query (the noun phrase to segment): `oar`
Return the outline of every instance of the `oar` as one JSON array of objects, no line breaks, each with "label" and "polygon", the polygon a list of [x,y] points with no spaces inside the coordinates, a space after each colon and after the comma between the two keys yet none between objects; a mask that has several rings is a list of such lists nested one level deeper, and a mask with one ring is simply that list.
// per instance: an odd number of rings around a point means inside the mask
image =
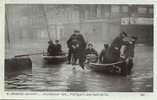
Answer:
[{"label": "oar", "polygon": [[40,53],[35,53],[25,54],[13,56],[16,57],[21,57],[26,56],[37,55],[45,53],[43,52],[38,52]]}]

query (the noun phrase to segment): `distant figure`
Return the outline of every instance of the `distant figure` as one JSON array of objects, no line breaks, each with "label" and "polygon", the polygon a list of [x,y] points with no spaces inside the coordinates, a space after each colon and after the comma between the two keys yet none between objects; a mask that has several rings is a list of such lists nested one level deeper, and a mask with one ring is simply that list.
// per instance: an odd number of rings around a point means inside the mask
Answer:
[{"label": "distant figure", "polygon": [[49,41],[48,42],[49,46],[48,47],[47,52],[49,56],[53,56],[54,46],[53,41],[51,40]]},{"label": "distant figure", "polygon": [[62,51],[62,47],[60,43],[59,44],[59,40],[55,40],[54,49],[53,53],[54,51],[54,56],[58,56],[61,55]]},{"label": "distant figure", "polygon": [[87,49],[85,50],[86,60],[88,60],[90,62],[97,62],[98,60],[98,55],[97,51],[93,48],[93,44],[89,43]]},{"label": "distant figure", "polygon": [[76,58],[74,59],[79,59],[79,63],[82,68],[85,69],[83,68],[84,56],[84,52],[86,47],[86,43],[84,38],[82,34],[79,32],[81,31],[75,30],[73,34],[72,34],[67,42],[68,48],[69,48],[68,63],[70,64],[71,63],[72,55]]},{"label": "distant figure", "polygon": [[100,63],[105,63],[107,59],[106,58],[106,54],[109,47],[109,45],[108,44],[104,44],[104,47],[100,54],[99,59]]}]

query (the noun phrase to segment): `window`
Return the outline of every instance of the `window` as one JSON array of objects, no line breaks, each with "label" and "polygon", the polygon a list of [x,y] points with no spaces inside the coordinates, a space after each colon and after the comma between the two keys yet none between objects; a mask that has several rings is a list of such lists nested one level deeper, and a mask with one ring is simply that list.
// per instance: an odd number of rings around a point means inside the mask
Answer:
[{"label": "window", "polygon": [[117,6],[113,5],[115,6],[111,6],[111,12],[114,13],[119,13],[120,11],[120,6]]},{"label": "window", "polygon": [[122,6],[121,9],[123,13],[127,13],[128,11],[128,6]]},{"label": "window", "polygon": [[91,6],[90,11],[90,17],[96,17],[97,15],[97,7],[95,6]]},{"label": "window", "polygon": [[101,7],[101,13],[102,17],[109,17],[110,15],[110,6],[105,6],[107,5]]},{"label": "window", "polygon": [[138,13],[142,14],[146,14],[147,10],[147,8],[143,7],[138,7],[138,10],[137,8]]},{"label": "window", "polygon": [[149,11],[148,11],[151,15],[153,12],[153,8],[149,8]]}]

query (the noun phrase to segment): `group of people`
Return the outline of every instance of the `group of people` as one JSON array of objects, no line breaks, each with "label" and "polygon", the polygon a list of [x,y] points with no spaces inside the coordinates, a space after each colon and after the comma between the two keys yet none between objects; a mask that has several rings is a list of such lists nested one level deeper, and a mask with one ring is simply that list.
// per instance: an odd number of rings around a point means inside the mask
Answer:
[{"label": "group of people", "polygon": [[49,56],[57,56],[61,54],[62,52],[62,47],[60,43],[59,44],[59,40],[55,40],[55,42],[54,44],[52,40],[48,41],[48,43],[49,45],[47,51]]},{"label": "group of people", "polygon": [[[137,39],[137,37],[135,36],[130,37],[124,32],[120,33],[119,36],[116,37],[110,45],[108,44],[104,44],[104,47],[100,54],[95,50],[93,45],[94,44],[90,43],[87,44],[83,36],[80,32],[81,31],[75,30],[73,34],[70,37],[67,42],[67,46],[69,50],[67,60],[69,61],[66,63],[71,64],[76,64],[77,60],[78,61],[80,66],[84,69],[84,62],[86,62],[86,59],[92,58],[92,62],[97,62],[99,61],[101,63],[110,63],[115,62],[121,59],[126,59],[124,58],[129,57],[133,58],[134,56],[134,51],[135,43]],[[56,40],[54,45],[52,41],[49,44],[48,51],[50,55],[58,55],[62,52],[61,47],[58,40]],[[53,50],[49,48],[51,48],[51,43],[53,47]]]}]

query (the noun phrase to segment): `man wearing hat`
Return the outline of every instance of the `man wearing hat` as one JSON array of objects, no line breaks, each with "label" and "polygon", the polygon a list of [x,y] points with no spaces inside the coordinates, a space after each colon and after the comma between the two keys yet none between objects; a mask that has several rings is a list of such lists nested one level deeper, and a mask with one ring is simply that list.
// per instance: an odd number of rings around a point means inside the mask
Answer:
[{"label": "man wearing hat", "polygon": [[75,59],[79,59],[79,63],[81,67],[83,66],[84,58],[84,54],[86,46],[86,44],[85,40],[83,36],[80,32],[81,31],[75,30],[73,34],[71,36],[67,42],[67,45],[69,49],[68,62],[69,64],[71,61],[72,55],[74,55],[74,54],[78,56],[75,56]]}]

